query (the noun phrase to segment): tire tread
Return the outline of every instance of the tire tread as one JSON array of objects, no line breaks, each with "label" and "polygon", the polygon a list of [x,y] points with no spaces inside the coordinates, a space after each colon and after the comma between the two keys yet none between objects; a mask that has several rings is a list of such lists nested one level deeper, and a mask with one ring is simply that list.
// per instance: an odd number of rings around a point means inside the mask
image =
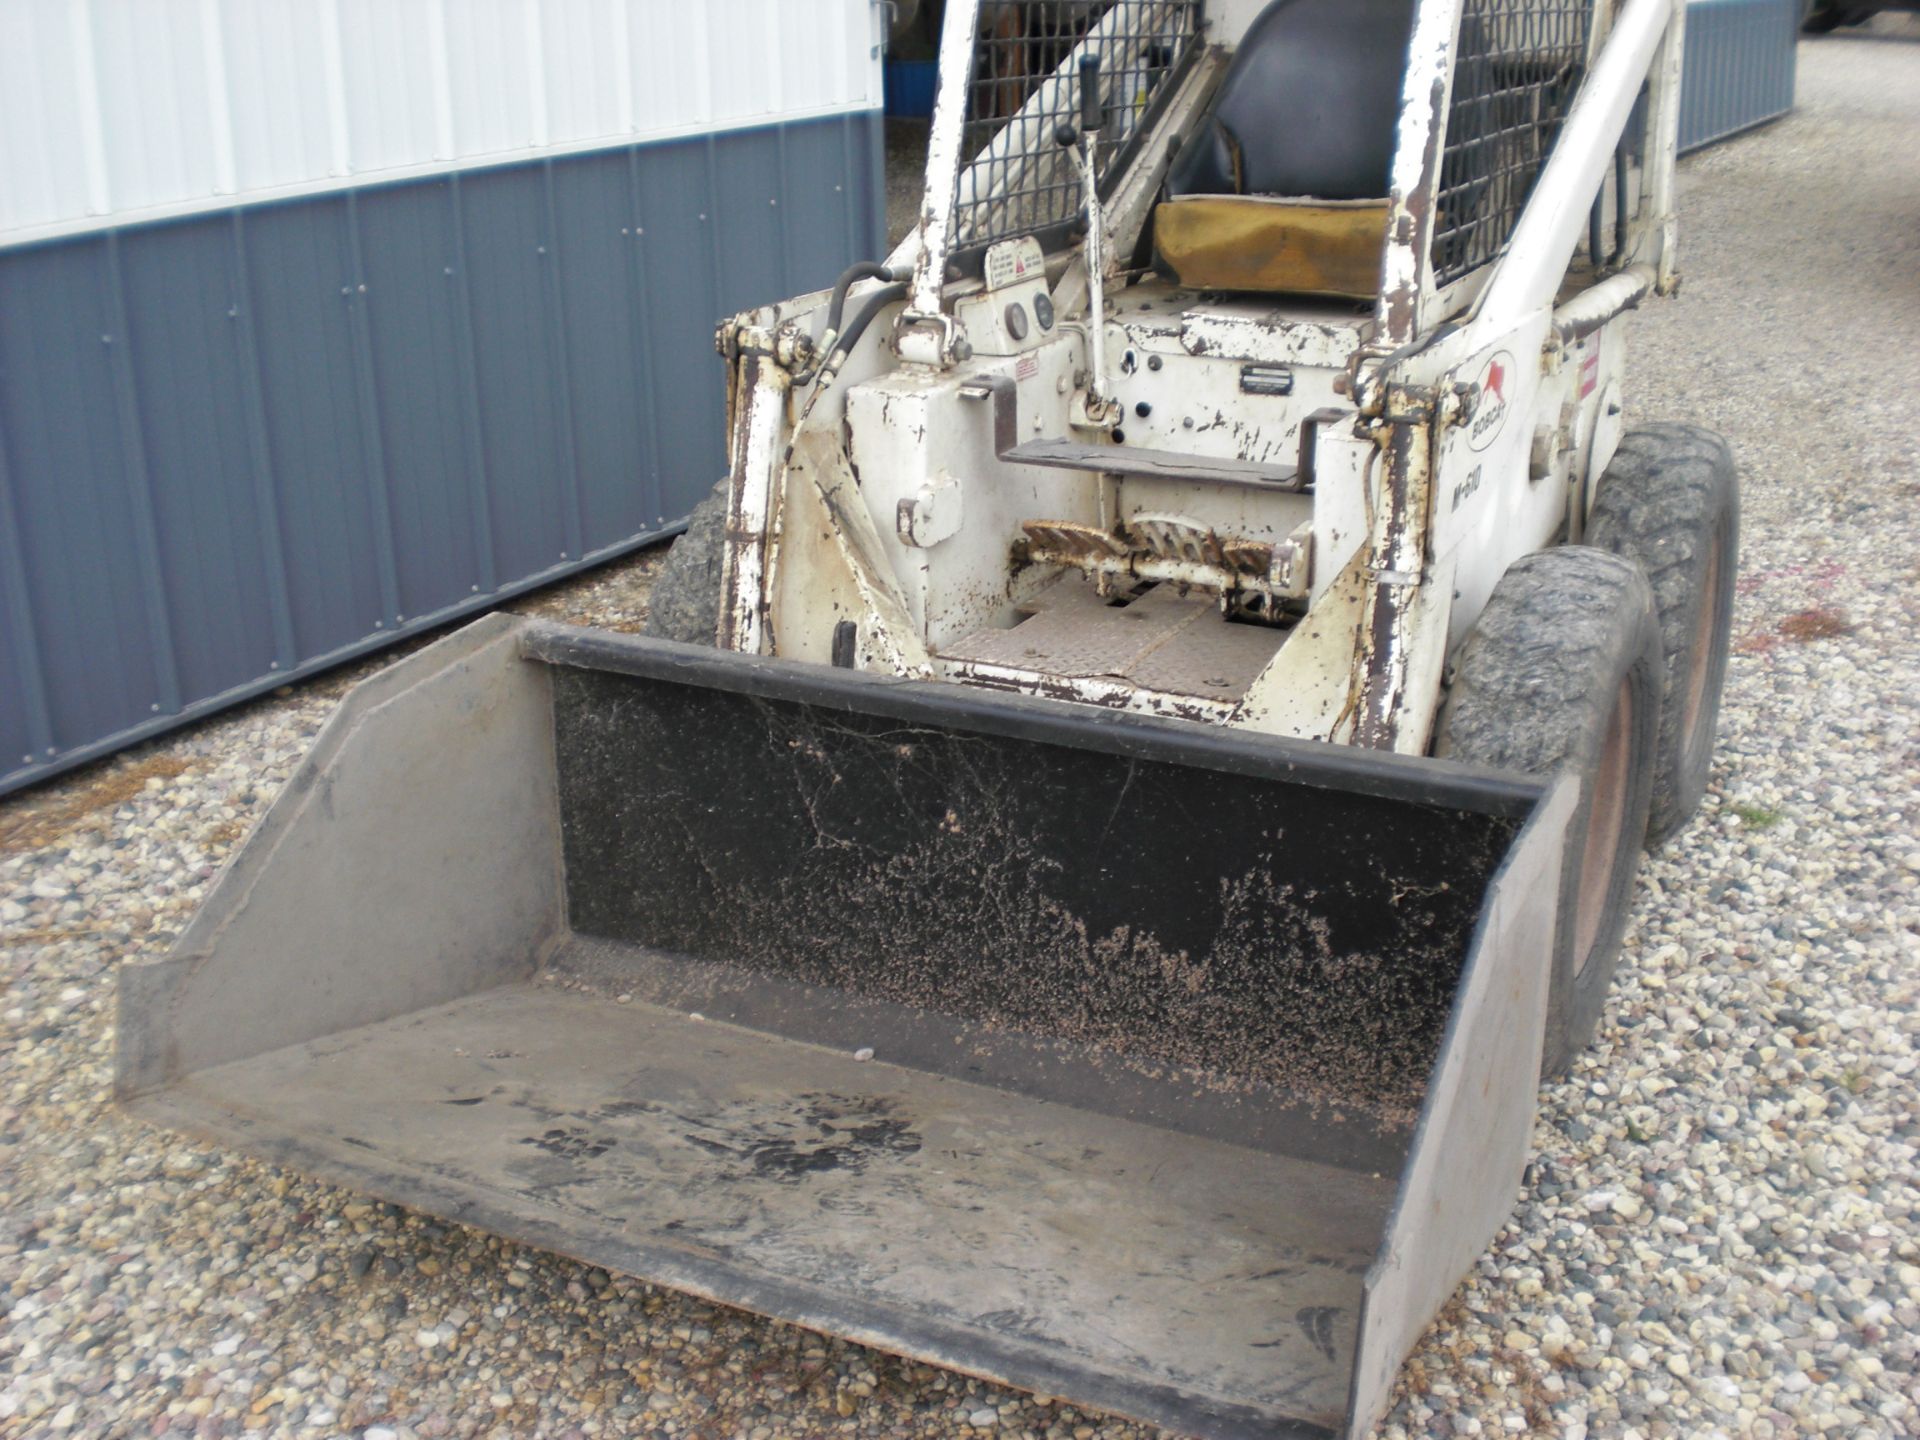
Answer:
[{"label": "tire tread", "polygon": [[[1689,753],[1683,701],[1700,604],[1721,604],[1723,597],[1702,597],[1708,547],[1724,523],[1731,545],[1719,583],[1730,588],[1737,555],[1738,493],[1734,461],[1726,441],[1712,431],[1683,422],[1647,423],[1624,434],[1600,481],[1585,537],[1588,544],[1634,560],[1648,577],[1660,621],[1667,682],[1650,838],[1656,844],[1678,830],[1694,812],[1705,789],[1709,753]],[[1722,652],[1705,703],[1709,723],[1716,718],[1725,662]],[[1716,630],[1712,642],[1723,651],[1728,637]]]},{"label": "tire tread", "polygon": [[692,511],[686,530],[673,542],[652,587],[643,632],[650,637],[712,647],[716,645],[722,590],[725,528],[728,498],[727,482],[723,479]]},{"label": "tire tread", "polygon": [[[1564,849],[1542,1068],[1548,1076],[1563,1073],[1594,1032],[1624,932],[1632,866],[1640,851],[1652,794],[1651,752],[1656,742],[1662,683],[1661,644],[1651,589],[1636,564],[1612,553],[1581,546],[1563,546],[1520,558],[1502,576],[1458,656],[1452,686],[1438,726],[1437,755],[1533,774],[1573,773],[1582,790]],[[1585,969],[1575,966],[1573,929],[1578,881],[1592,799],[1592,778],[1621,681],[1633,683],[1636,701],[1634,745],[1641,762],[1632,768],[1620,844],[1628,869],[1616,872],[1607,909]]]}]

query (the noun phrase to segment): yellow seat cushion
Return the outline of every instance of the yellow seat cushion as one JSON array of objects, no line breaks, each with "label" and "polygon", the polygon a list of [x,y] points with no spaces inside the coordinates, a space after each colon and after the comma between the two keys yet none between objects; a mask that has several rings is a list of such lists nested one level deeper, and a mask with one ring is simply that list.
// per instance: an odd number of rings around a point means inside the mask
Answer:
[{"label": "yellow seat cushion", "polygon": [[1378,292],[1388,213],[1387,200],[1329,201],[1275,197],[1195,195],[1168,200],[1155,207],[1155,241],[1161,255],[1184,285],[1205,289],[1368,299]]}]

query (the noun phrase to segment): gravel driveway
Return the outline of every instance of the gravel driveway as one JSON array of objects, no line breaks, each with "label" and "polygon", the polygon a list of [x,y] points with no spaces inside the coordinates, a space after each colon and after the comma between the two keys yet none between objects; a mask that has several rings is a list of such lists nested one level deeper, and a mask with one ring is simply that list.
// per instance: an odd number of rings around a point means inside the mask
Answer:
[{"label": "gravel driveway", "polygon": [[[1920,21],[1901,18],[1801,47],[1801,110],[1783,123],[1683,163],[1686,292],[1635,323],[1632,403],[1637,416],[1698,416],[1730,434],[1746,472],[1746,543],[1719,768],[1702,817],[1649,865],[1622,975],[1598,1044],[1569,1081],[1546,1092],[1521,1206],[1409,1365],[1386,1435],[1889,1436],[1920,1433],[1915,990],[1920,971],[1920,641]],[[299,688],[0,806],[0,1436],[684,1436],[955,1435],[1136,1436],[1140,1430],[687,1299],[390,1208],[128,1122],[107,1105],[115,965],[165,945],[291,768],[339,692],[371,664]],[[657,558],[644,556],[518,607],[631,625]]]}]

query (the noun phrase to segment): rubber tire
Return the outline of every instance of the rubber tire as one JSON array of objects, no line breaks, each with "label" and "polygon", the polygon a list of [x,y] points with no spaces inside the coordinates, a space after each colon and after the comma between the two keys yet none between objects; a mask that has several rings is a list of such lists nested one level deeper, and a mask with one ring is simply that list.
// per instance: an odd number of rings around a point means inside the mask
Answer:
[{"label": "rubber tire", "polygon": [[[1593,1037],[1619,957],[1652,796],[1652,757],[1658,738],[1662,682],[1660,633],[1650,586],[1632,561],[1588,547],[1563,546],[1521,558],[1503,575],[1459,653],[1451,689],[1437,729],[1437,755],[1537,775],[1573,772],[1581,791],[1567,831],[1551,965],[1542,1074],[1561,1075]],[[1575,953],[1582,877],[1595,801],[1595,782],[1622,687],[1631,698],[1618,821],[1597,927],[1582,965]]]},{"label": "rubber tire", "polygon": [[1815,3],[1808,10],[1800,26],[1802,32],[1808,34],[1824,34],[1829,33],[1850,21],[1850,14],[1847,7],[1829,3]]},{"label": "rubber tire", "polygon": [[717,646],[723,590],[723,551],[728,498],[727,481],[723,478],[691,513],[686,530],[671,545],[661,570],[653,584],[642,633],[651,637],[710,647]]},{"label": "rubber tire", "polygon": [[1665,423],[1628,430],[1600,480],[1584,538],[1587,544],[1635,561],[1650,582],[1662,631],[1665,683],[1648,842],[1656,847],[1682,828],[1697,810],[1708,783],[1719,711],[1730,652],[1735,581],[1738,567],[1739,493],[1735,462],[1724,438],[1691,424]]}]

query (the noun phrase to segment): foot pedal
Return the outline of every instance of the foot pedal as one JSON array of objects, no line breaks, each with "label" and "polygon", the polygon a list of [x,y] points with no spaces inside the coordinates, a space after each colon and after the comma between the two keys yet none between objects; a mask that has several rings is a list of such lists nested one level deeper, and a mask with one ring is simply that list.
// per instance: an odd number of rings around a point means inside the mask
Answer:
[{"label": "foot pedal", "polygon": [[1123,559],[1131,553],[1131,547],[1123,537],[1091,525],[1066,521],[1031,520],[1022,523],[1022,528],[1033,548],[1068,563],[1106,559]]},{"label": "foot pedal", "polygon": [[1135,548],[1161,560],[1224,567],[1226,561],[1219,538],[1210,527],[1189,517],[1172,514],[1137,514],[1127,522],[1127,533]]},{"label": "foot pedal", "polygon": [[1196,586],[1218,592],[1225,613],[1275,624],[1282,616],[1277,602],[1304,598],[1309,590],[1312,536],[1310,523],[1302,523],[1283,542],[1222,535],[1193,517],[1166,513],[1141,513],[1128,519],[1120,533],[1077,522],[1032,519],[1022,523],[1032,561],[1072,566],[1093,575],[1102,597],[1111,596],[1113,583],[1122,578]]}]

